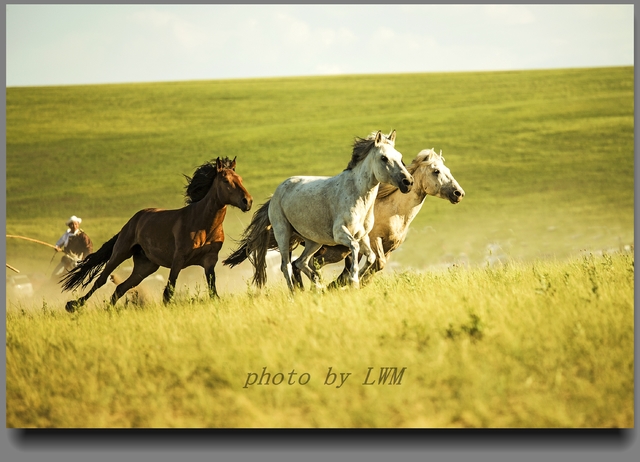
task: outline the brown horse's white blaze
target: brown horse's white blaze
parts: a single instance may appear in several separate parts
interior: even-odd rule
[[[64,290],[70,290],[81,286],[86,287],[97,275],[97,280],[86,295],[67,303],[66,308],[70,312],[83,303],[99,288],[106,283],[108,276],[126,259],[133,257],[134,269],[128,279],[118,285],[111,298],[112,305],[128,290],[137,285],[161,266],[170,268],[169,278],[163,296],[165,303],[171,299],[175,290],[175,285],[179,272],[187,266],[198,265],[204,269],[211,297],[217,297],[214,271],[224,239],[222,223],[226,215],[227,205],[235,206],[245,212],[251,209],[253,199],[243,185],[241,177],[235,172],[236,160],[218,159],[214,162],[208,162],[199,167],[192,178],[187,177],[188,183],[186,188],[187,206],[173,210],[145,209],[138,212],[124,225],[120,232],[93,254],[86,258],[62,280]]]

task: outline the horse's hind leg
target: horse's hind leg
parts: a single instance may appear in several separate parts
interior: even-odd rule
[[[305,248],[303,252],[298,259],[294,262],[294,266],[301,270],[315,285],[319,289],[323,288],[320,282],[319,275],[315,269],[309,266],[309,261],[313,256],[323,245],[312,241],[306,240],[305,243]]]
[[[293,270],[290,257],[290,253],[286,250],[281,249],[287,249],[288,246],[284,247],[279,242],[279,246],[281,257],[281,270],[284,276],[290,291],[293,291],[296,284],[294,279]],[[288,242],[288,238],[287,234],[291,234],[287,232],[284,236],[280,236],[283,242]]]
[[[347,247],[340,245],[336,246],[326,246],[314,255],[313,262],[313,266],[318,270],[328,264],[337,263],[345,259],[345,268],[335,281],[329,284],[328,288],[333,289],[347,285],[349,283],[350,271],[352,261],[350,251]]]
[[[292,263],[292,278],[295,286],[301,290],[304,290],[304,284],[302,278],[301,270],[296,265]],[[289,257],[291,261],[292,252],[289,252]]]
[[[383,270],[386,265],[387,260],[390,252],[385,254],[382,242],[382,240],[379,236],[375,241],[375,247],[374,251],[376,256],[375,262],[371,265],[364,268],[360,273],[361,282],[364,283],[368,282],[375,273]]]
[[[158,270],[159,266],[149,260],[146,256],[141,248],[139,248],[134,252],[133,257],[134,265],[132,274],[123,282],[117,286],[111,298],[110,303],[114,306],[118,299],[122,297],[127,291],[136,286],[148,276]]]
[[[66,311],[70,312],[74,312],[76,308],[83,305],[92,295],[92,294],[106,283],[110,274],[124,261],[131,257],[133,253],[131,249],[118,249],[118,243],[117,241],[112,254],[98,278],[92,287],[84,296],[79,298],[76,300],[69,301],[65,306]]]
[[[282,212],[278,207],[272,207],[275,204],[272,201],[269,210],[269,217],[272,227],[274,236],[277,243],[279,251],[281,255],[281,270],[284,276],[290,291],[294,291],[294,285],[293,274],[290,256],[290,242],[293,230],[292,227]]]

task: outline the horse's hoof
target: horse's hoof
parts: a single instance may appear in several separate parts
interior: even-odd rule
[[[65,308],[67,312],[72,313],[76,311],[76,308],[80,306],[80,304],[76,301],[73,300],[66,303]]]

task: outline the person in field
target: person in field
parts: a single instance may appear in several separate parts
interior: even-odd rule
[[[78,262],[93,252],[93,245],[90,238],[80,227],[82,219],[74,215],[70,217],[66,224],[68,227],[67,231],[62,235],[55,245],[56,251],[64,253],[63,257],[52,273],[52,278],[56,279],[68,272],[72,269],[77,266]]]

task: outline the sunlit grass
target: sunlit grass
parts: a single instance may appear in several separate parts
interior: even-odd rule
[[[321,293],[308,291],[291,298],[283,286],[229,296],[214,303],[194,292],[167,306],[153,303],[141,308],[121,303],[110,309],[96,301],[71,316],[58,306],[12,306],[7,315],[7,426],[14,427],[633,427],[633,285],[634,263],[632,253],[600,257],[588,256],[564,262],[509,263],[501,266],[473,269],[455,268],[437,273],[382,275],[362,289]],[[399,385],[363,385],[369,367],[374,368],[369,381],[377,381],[381,367],[407,368]],[[284,375],[281,385],[247,385],[248,373]],[[333,373],[351,374],[345,381],[324,385],[330,366]],[[309,382],[301,386],[297,381],[306,372]]]

